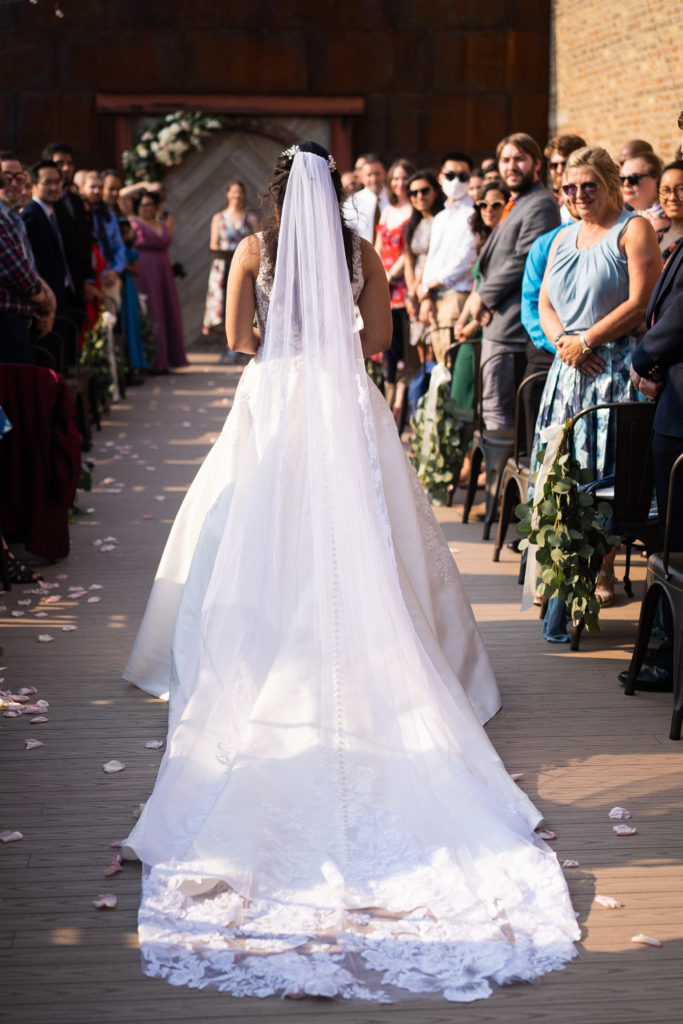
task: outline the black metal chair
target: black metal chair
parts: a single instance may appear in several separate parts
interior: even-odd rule
[[[489,539],[490,529],[495,517],[504,467],[514,448],[514,428],[506,429],[490,429],[485,426],[482,412],[484,371],[488,365],[498,359],[515,359],[515,354],[508,352],[498,352],[482,360],[476,377],[474,423],[470,477],[463,509],[462,523],[467,523],[477,488],[478,477],[483,461],[485,465],[486,480],[485,487],[486,499],[483,532],[483,539]]]
[[[469,448],[474,434],[474,408],[457,408],[457,416],[462,425],[461,445],[462,455],[453,467],[454,479],[453,484],[449,487],[446,502],[447,506],[452,506],[466,452]],[[453,378],[456,372],[458,361],[464,354],[468,345],[473,353],[474,373],[475,383],[479,373],[481,343],[480,339],[469,339],[462,342],[453,343],[446,352],[445,362]]]
[[[651,402],[624,402],[596,405],[583,410],[573,419],[571,431],[572,436],[577,422],[583,417],[605,409],[614,409],[616,417],[614,481],[610,482],[598,480],[584,488],[598,500],[609,502],[614,510],[612,532],[621,535],[626,557],[623,583],[627,596],[633,597],[630,575],[631,552],[638,541],[647,555],[655,550],[658,542],[658,527],[656,517],[652,511],[652,499],[654,488],[654,475],[651,443],[655,404]]]
[[[642,666],[650,637],[659,598],[668,600],[671,609],[673,622],[673,635],[671,639],[673,646],[673,710],[669,737],[673,740],[680,740],[683,721],[683,552],[671,553],[670,546],[673,517],[683,515],[683,509],[675,509],[675,482],[677,474],[683,472],[683,455],[679,455],[672,467],[666,521],[664,548],[662,552],[650,555],[648,562],[645,594],[642,602],[637,636],[625,686],[625,695],[632,696],[635,692],[635,682]]]
[[[498,562],[515,505],[515,497],[518,502],[525,501],[531,473],[531,452],[526,452],[526,436],[524,408],[523,403],[525,392],[535,384],[547,378],[547,370],[531,374],[523,379],[517,390],[515,401],[514,445],[512,454],[505,464],[500,485],[500,498],[499,521],[492,561]]]

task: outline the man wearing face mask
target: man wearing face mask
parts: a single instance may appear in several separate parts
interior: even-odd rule
[[[446,197],[446,206],[434,219],[422,281],[418,286],[417,295],[420,302],[420,319],[423,323],[442,326],[451,326],[459,315],[473,285],[471,269],[476,257],[476,240],[470,225],[474,204],[468,193],[468,185],[472,164],[471,158],[465,153],[451,152],[444,155],[438,180]],[[443,360],[448,344],[447,336],[442,339],[433,334],[434,355],[438,362]]]

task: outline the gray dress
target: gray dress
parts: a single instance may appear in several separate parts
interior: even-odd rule
[[[599,242],[587,249],[578,249],[576,245],[580,222],[570,225],[559,243],[547,281],[548,296],[564,330],[573,333],[587,330],[628,298],[629,282],[626,256],[617,247],[627,223],[635,214],[622,210],[616,222]],[[602,372],[595,377],[590,377],[564,363],[556,356],[548,375],[541,402],[533,448],[532,467],[536,465],[535,454],[541,445],[539,431],[552,424],[562,424],[583,409],[596,404],[626,401],[642,398],[634,389],[630,379],[631,355],[637,342],[633,336],[627,335],[599,347],[597,353],[605,364]],[[580,419],[575,432],[574,450],[579,461],[598,478],[612,474],[614,458],[614,417],[608,411]]]

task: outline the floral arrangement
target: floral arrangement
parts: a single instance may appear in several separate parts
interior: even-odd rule
[[[108,330],[104,319],[101,315],[92,329],[86,332],[80,356],[80,364],[90,370],[95,386],[96,401],[99,407],[105,411],[110,407],[113,390],[113,379],[108,350]]]
[[[426,403],[429,395],[423,396],[419,401],[411,422],[414,434],[411,444],[410,460],[417,473],[421,483],[431,496],[432,505],[445,505],[449,490],[455,483],[455,473],[460,467],[465,451],[463,436],[463,422],[458,416],[456,403],[450,394],[450,383],[448,379],[440,385],[437,392],[435,414],[433,424],[426,423]],[[425,427],[431,430],[426,457],[423,453]]]
[[[599,631],[600,603],[594,593],[604,556],[615,546],[621,544],[621,538],[609,533],[605,525],[612,515],[612,509],[608,502],[596,502],[594,496],[580,488],[593,480],[592,471],[582,468],[568,449],[569,420],[565,425],[558,450],[545,482],[540,500],[519,504],[515,513],[520,521],[516,529],[523,536],[519,546],[522,552],[531,545],[537,545],[536,556],[541,578],[538,591],[544,598],[559,597],[568,605],[573,625],[584,624],[589,632]],[[542,451],[538,457],[540,463],[544,457]]]
[[[202,149],[205,141],[212,132],[227,129],[235,120],[224,115],[206,115],[197,111],[177,111],[167,115],[154,124],[144,129],[138,136],[133,147],[122,154],[122,161],[128,185],[141,181],[160,181],[168,169],[179,164],[190,151]]]

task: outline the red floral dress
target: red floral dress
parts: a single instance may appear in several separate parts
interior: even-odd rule
[[[379,224],[377,228],[377,236],[380,240],[381,258],[385,271],[389,271],[405,250],[404,223],[392,229],[383,224]],[[391,309],[404,308],[406,299],[406,285],[405,280],[402,276],[391,282],[390,289]]]

